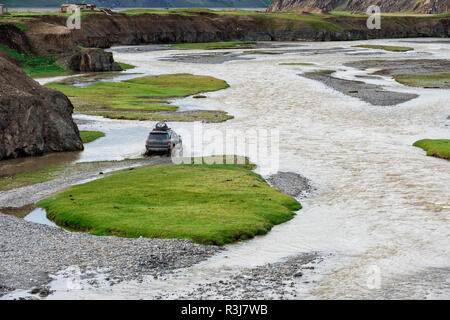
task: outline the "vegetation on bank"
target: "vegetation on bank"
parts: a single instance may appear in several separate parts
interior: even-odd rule
[[[326,19],[331,18],[335,16],[322,14],[301,14],[297,12],[290,12],[270,13],[262,11],[238,10],[214,10],[198,8],[191,9],[171,9],[167,10],[149,9],[136,9],[121,11],[122,13],[133,16],[145,14],[154,14],[165,15],[169,14],[174,15],[191,16],[195,16],[206,13],[217,15],[229,15],[250,16],[256,19],[259,19],[261,24],[268,25],[275,29],[284,27],[282,22],[280,25],[280,20],[289,20],[291,24],[298,24],[298,26],[310,26],[315,29],[323,29],[328,30],[341,31],[342,27]]]
[[[336,72],[335,70],[329,69],[322,69],[315,71],[323,74],[332,74]]]
[[[437,74],[417,75],[398,75],[393,78],[398,82],[402,84],[415,87],[434,88],[450,88],[450,73],[441,73]]]
[[[136,68],[136,66],[124,63],[118,62],[118,63],[121,67],[123,71],[128,70]]]
[[[106,135],[102,132],[98,131],[80,131],[80,136],[82,140],[83,144],[86,144],[94,141],[100,138],[105,136]]]
[[[50,77],[63,75],[71,73],[69,71],[62,67],[56,64],[56,57],[49,57],[39,56],[32,54],[23,54],[5,45],[0,44],[0,51],[4,52],[19,63],[23,69],[25,73],[30,76],[36,78]]]
[[[195,111],[183,112],[174,111],[170,112],[131,112],[109,111],[93,111],[95,112],[86,111],[82,113],[89,115],[96,115],[111,119],[128,120],[138,120],[143,121],[147,120],[158,121],[167,120],[165,121],[186,122],[194,122],[198,121],[208,123],[219,123],[235,118],[226,112],[218,110],[193,110]]]
[[[271,187],[258,175],[251,171],[248,165],[203,165],[156,166],[139,168],[132,171],[123,171],[95,181],[75,186],[64,192],[39,202],[37,205],[47,209],[47,216],[58,224],[76,230],[85,230],[97,235],[114,235],[127,237],[178,238],[190,239],[198,243],[221,245],[267,233],[273,226],[289,220],[295,215],[293,211],[299,210],[301,206],[296,200]]]
[[[56,179],[66,174],[87,172],[85,171],[100,168],[106,163],[110,163],[130,161],[129,159],[118,161],[108,161],[86,162],[63,165],[57,166],[53,166],[43,169],[30,172],[21,173],[11,176],[0,176],[0,191],[4,191],[44,182]],[[134,159],[131,161],[140,161],[146,159]]]
[[[411,47],[396,46],[376,45],[371,45],[366,44],[362,45],[357,45],[353,47],[376,49],[394,52],[403,52],[412,51],[415,49]]]
[[[54,179],[56,176],[63,168],[62,166],[55,166],[51,167],[35,172],[30,172],[22,173],[15,175],[11,177],[0,177],[0,191],[4,191],[13,189],[25,186],[48,181]]]
[[[169,103],[166,99],[189,96],[203,92],[209,92],[224,89],[230,87],[225,81],[211,77],[188,74],[172,74],[165,75],[143,77],[117,82],[99,82],[85,86],[72,86],[74,79],[46,84],[50,88],[61,91],[69,97],[75,106],[75,111],[93,115],[97,114],[106,117],[120,119],[159,120],[163,119],[176,122],[186,114],[176,112],[178,107]]]
[[[427,152],[427,156],[431,156],[440,158],[450,160],[450,139],[424,139],[422,140],[416,141],[413,145],[413,146],[421,148]]]
[[[188,43],[174,44],[170,46],[171,48],[182,49],[188,49],[205,50],[228,49],[247,49],[252,48],[256,45],[256,41],[237,41],[233,42],[231,41],[229,42],[220,42],[198,43]]]
[[[39,18],[41,16],[60,16],[69,17],[73,14],[69,13],[62,13],[58,11],[52,12],[15,12],[11,11],[6,14],[2,15],[0,15],[0,22],[3,21],[17,21],[24,20],[22,21],[31,20],[35,18]],[[80,16],[82,20],[88,15],[95,14],[103,14],[105,13],[95,12],[82,12],[81,11]]]

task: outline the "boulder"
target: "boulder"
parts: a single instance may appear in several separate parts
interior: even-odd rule
[[[60,92],[43,87],[29,77],[17,66],[0,56],[0,159],[15,158],[19,157],[40,155],[50,152],[72,151],[83,150],[83,146],[78,129],[72,118],[73,106],[68,98]]]
[[[113,54],[97,48],[93,48],[91,49],[83,49],[78,53],[74,55],[70,58],[68,66],[70,70],[85,72],[92,72],[115,71],[123,71],[119,64],[114,61]]]

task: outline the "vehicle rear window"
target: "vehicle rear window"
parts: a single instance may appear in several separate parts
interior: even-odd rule
[[[159,133],[155,134],[150,134],[150,140],[162,141],[167,140],[168,140],[168,135],[167,133],[161,134],[163,133]]]

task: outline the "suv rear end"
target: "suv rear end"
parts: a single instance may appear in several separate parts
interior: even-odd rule
[[[153,153],[169,153],[170,155],[171,150],[170,131],[163,131],[153,130],[149,135],[147,140],[146,143],[146,154],[149,155]]]

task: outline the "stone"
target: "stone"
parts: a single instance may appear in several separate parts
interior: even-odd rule
[[[91,49],[84,49],[77,53],[72,56],[69,60],[68,64],[68,68],[75,71],[88,72],[120,71],[123,71],[119,64],[114,61],[113,54],[97,48],[93,48]]]
[[[77,125],[72,120],[73,105],[65,95],[57,91],[45,88],[29,77],[17,66],[0,56],[0,160],[10,158],[41,155],[45,153],[54,152],[84,150]]]

